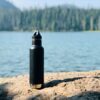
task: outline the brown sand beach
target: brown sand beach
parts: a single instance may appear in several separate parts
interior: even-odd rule
[[[67,72],[49,73],[45,73],[45,80],[44,89],[38,90],[32,90],[29,85],[29,80],[28,75],[19,76],[8,78],[0,78],[0,100],[100,100],[100,71],[95,71],[93,72]]]

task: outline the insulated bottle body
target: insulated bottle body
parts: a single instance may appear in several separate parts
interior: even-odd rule
[[[43,61],[44,57],[44,48],[39,46],[33,46],[30,50],[30,83],[31,85],[42,84],[44,83],[44,59]]]

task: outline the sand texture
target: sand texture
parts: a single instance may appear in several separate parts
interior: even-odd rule
[[[0,100],[100,100],[100,71],[95,71],[93,72],[67,72],[49,73],[45,73],[45,81],[44,88],[40,90],[31,89],[29,83],[29,76],[27,75],[19,76],[8,78],[0,78]]]

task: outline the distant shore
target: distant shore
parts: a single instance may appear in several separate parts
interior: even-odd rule
[[[33,90],[31,89],[28,81],[29,81],[29,76],[27,75],[18,76],[9,78],[0,78],[0,100],[32,100],[30,99],[37,100],[88,100],[86,99],[91,100],[92,97],[92,100],[100,100],[100,70],[96,71],[88,72],[65,72],[49,73],[45,73],[45,80],[44,89],[38,90]]]
[[[49,31],[45,30],[39,30],[40,32],[44,33],[48,32],[52,33],[52,32],[56,33],[69,32],[69,33],[72,32],[77,32],[75,33],[80,32],[100,32],[100,30],[88,30],[76,31],[69,31],[71,30],[67,31],[51,31],[47,30]],[[38,30],[4,30],[0,30],[0,32],[17,32],[15,33],[20,32],[25,32],[25,33],[29,32],[33,32],[33,33]]]

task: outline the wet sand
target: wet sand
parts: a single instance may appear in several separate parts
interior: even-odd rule
[[[65,72],[49,73],[45,73],[45,81],[44,88],[40,90],[31,89],[29,83],[29,76],[27,75],[18,76],[14,77],[6,78],[0,78],[0,100],[100,100],[100,69],[99,71],[87,72]]]

